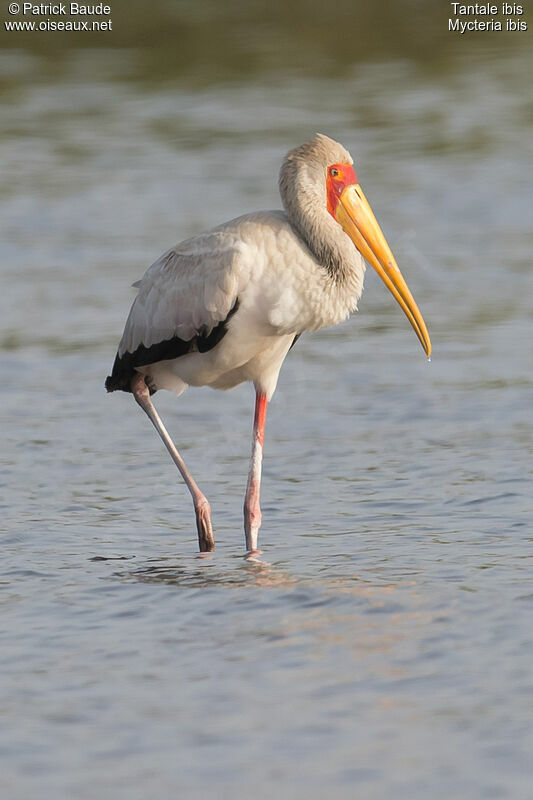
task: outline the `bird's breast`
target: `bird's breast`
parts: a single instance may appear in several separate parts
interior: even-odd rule
[[[315,258],[303,240],[292,227],[283,212],[268,212],[248,216],[240,232],[251,265],[249,282],[239,297],[240,306],[239,314],[251,315],[250,324],[255,324],[260,328],[273,334],[299,333],[316,330],[339,323],[356,309],[361,290],[361,281],[352,286],[336,282],[323,266]]]

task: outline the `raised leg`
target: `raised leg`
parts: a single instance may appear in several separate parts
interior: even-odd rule
[[[137,372],[131,382],[131,388],[135,399],[150,419],[161,438],[174,462],[178,468],[192,496],[195,510],[199,544],[200,552],[209,552],[214,550],[215,544],[211,520],[211,512],[210,505],[205,496],[200,490],[187,468],[150,399],[150,394],[142,375]]]
[[[257,539],[262,517],[260,506],[260,487],[263,447],[267,405],[266,395],[256,391],[256,398],[253,431],[252,453],[244,504],[244,522],[246,545],[248,552],[257,551]]]

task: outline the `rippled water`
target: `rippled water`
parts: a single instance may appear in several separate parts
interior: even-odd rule
[[[532,427],[532,166],[530,58],[521,50],[499,57],[458,58],[452,70],[431,74],[406,60],[361,63],[341,76],[243,81],[197,88],[123,80],[128,57],[107,52],[89,73],[80,53],[60,72],[39,79],[40,55],[11,51],[2,64],[13,77],[3,96],[0,146],[5,175],[0,195],[3,277],[0,353],[2,372],[2,568],[0,788],[8,798],[185,797],[323,797],[530,798],[533,734]],[[103,387],[133,294],[129,286],[170,244],[249,209],[278,207],[276,176],[283,153],[317,129],[342,140],[355,156],[358,175],[428,323],[435,349],[428,365],[409,325],[374,275],[368,275],[360,313],[338,328],[301,338],[285,364],[267,422],[263,495],[262,559],[245,561],[241,509],[249,455],[253,392],[247,385],[226,394],[190,389],[179,401],[160,392],[156,403],[213,507],[218,550],[199,559],[190,500],[148,422],[127,395],[106,396]]]

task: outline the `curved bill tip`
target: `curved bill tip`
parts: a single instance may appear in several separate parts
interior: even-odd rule
[[[340,196],[335,213],[335,217],[366,261],[373,267],[401,307],[412,326],[429,360],[432,349],[429,334],[421,313],[407,285],[367,200],[359,184],[353,184],[346,187]]]

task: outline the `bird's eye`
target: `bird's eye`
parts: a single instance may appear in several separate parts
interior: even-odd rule
[[[336,168],[331,168],[330,171],[330,175],[333,177],[337,177],[339,173],[338,169]]]

